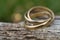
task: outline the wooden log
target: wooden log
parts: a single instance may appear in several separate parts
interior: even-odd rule
[[[0,22],[0,40],[60,40],[60,16],[56,16],[54,22],[48,27],[46,27],[34,30],[29,30],[24,27],[24,21],[16,24],[12,23],[6,23]]]

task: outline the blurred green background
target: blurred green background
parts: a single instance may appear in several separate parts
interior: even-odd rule
[[[11,16],[13,13],[17,13],[16,12],[21,14],[23,18],[25,17],[23,17],[24,13],[26,13],[31,7],[38,6],[45,6],[49,8],[54,11],[55,15],[60,15],[60,0],[0,0],[0,21],[7,22],[11,22]]]

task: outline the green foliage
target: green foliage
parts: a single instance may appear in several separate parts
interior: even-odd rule
[[[59,5],[60,1],[60,0],[0,0],[0,21],[7,22],[11,22],[11,15],[16,12],[21,14],[23,17],[23,14],[27,12],[31,7],[36,6],[45,6],[53,10],[55,13],[56,14],[60,12],[60,3]]]

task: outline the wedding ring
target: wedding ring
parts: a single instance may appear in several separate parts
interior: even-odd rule
[[[52,15],[48,14],[49,13],[45,11],[45,12],[36,13],[29,16],[30,18],[30,19],[28,18],[25,16],[25,18],[27,21],[36,22],[43,22],[47,20],[33,20],[31,19],[33,16],[33,18],[37,16],[42,16],[47,15],[51,16]]]
[[[39,27],[46,26],[50,25],[51,23],[54,19],[54,15],[53,11],[46,7],[40,6],[35,6],[37,7],[32,7],[24,16],[26,20],[25,25],[26,28],[35,28]],[[39,17],[43,16],[41,17],[45,16],[44,17],[48,16],[48,18],[46,19],[41,20],[41,18],[39,18]],[[38,20],[34,19],[31,18],[36,18],[37,16],[38,18]]]

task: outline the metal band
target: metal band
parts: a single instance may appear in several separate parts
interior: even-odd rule
[[[50,25],[50,24],[54,19],[54,13],[48,8],[40,6],[36,6],[38,7],[34,7],[29,10],[24,16],[26,20],[25,25],[25,27],[30,28],[35,28],[43,26],[41,25],[45,26],[48,25],[46,26]],[[38,19],[40,20],[33,20],[32,18],[36,17],[37,16],[44,16],[42,15],[46,15],[50,18],[43,20]],[[38,11],[33,13],[32,11],[33,11],[35,10]],[[40,10],[37,10],[38,9]],[[31,14],[31,12],[32,12],[32,13]],[[35,25],[35,23],[36,23],[36,24]],[[32,24],[32,25],[31,26],[31,24]]]
[[[47,15],[49,15],[49,17],[52,15],[48,14],[50,12],[45,12],[47,11],[44,12],[36,13],[32,15],[32,13],[29,17],[25,16],[25,18],[26,20],[32,22],[43,22],[49,19],[43,20],[34,20],[30,18],[37,16],[42,16],[46,14]]]

